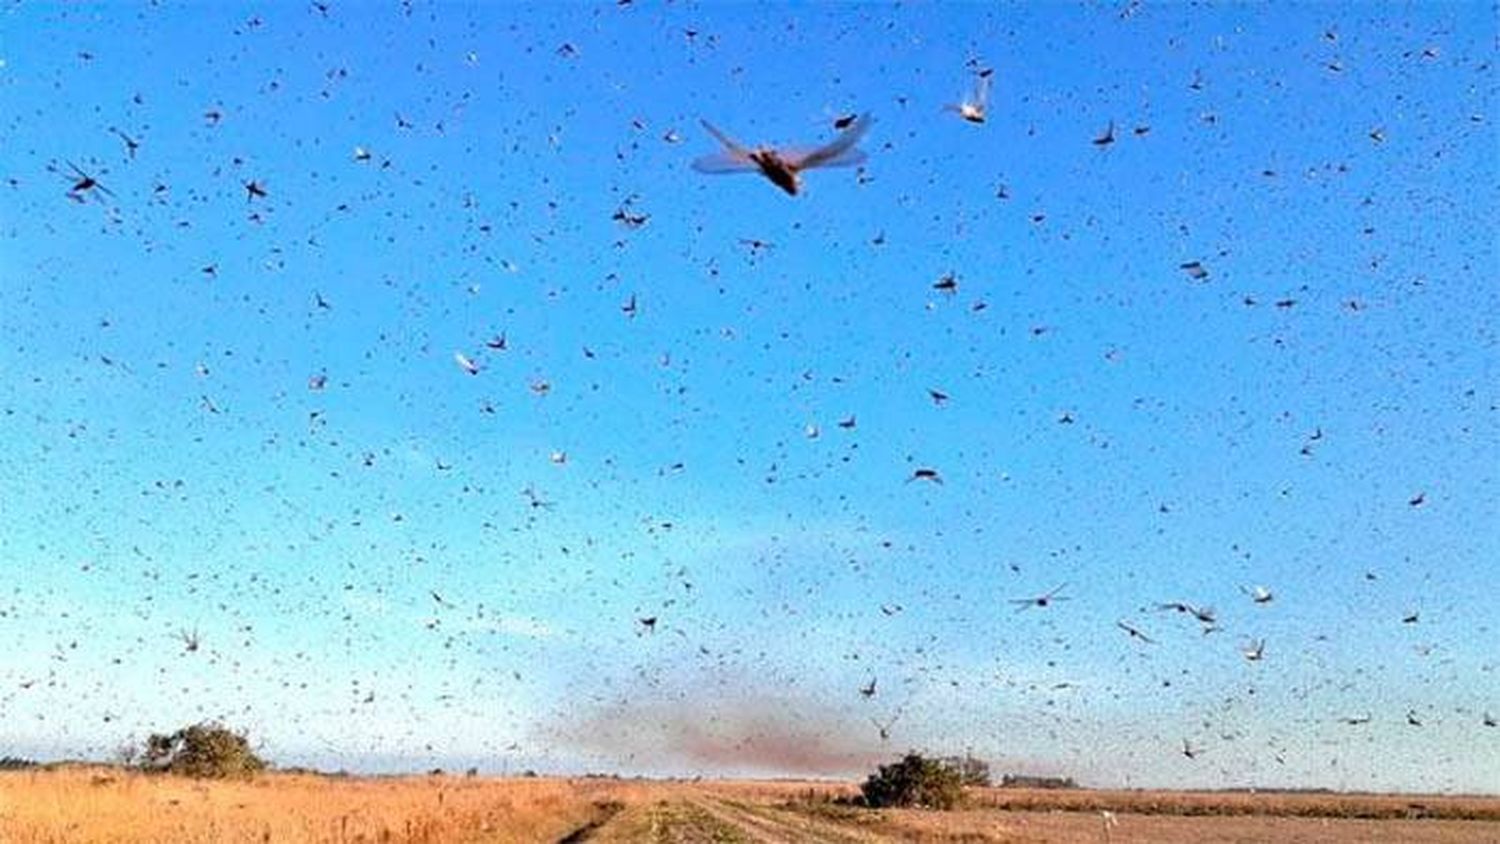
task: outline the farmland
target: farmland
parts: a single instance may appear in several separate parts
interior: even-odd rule
[[[47,842],[426,842],[871,842],[882,841],[991,842],[1360,841],[1459,842],[1500,840],[1500,798],[1476,797],[1287,793],[973,789],[962,811],[864,810],[836,801],[858,792],[854,785],[828,782],[690,781],[429,776],[364,778],[275,773],[246,780],[209,781],[145,775],[103,767],[68,767],[0,774],[0,842],[28,844]]]

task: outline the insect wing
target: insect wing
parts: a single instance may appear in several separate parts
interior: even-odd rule
[[[805,153],[798,151],[789,151],[783,156],[786,161],[798,169],[806,169],[815,167],[848,166],[858,164],[865,160],[865,154],[854,147],[867,131],[872,121],[866,114],[835,140],[828,144]]]
[[[705,120],[700,120],[701,125],[733,155],[745,159],[749,159],[749,151],[741,145],[734,141],[721,131]]]
[[[974,104],[981,112],[987,108],[989,100],[992,74],[988,72],[979,73],[975,87],[974,96]]]
[[[701,173],[712,174],[718,174],[744,172],[750,172],[758,169],[757,165],[747,157],[732,153],[717,153],[700,157],[694,160],[692,164],[693,169]]]
[[[711,174],[746,172],[757,170],[758,166],[754,162],[749,151],[705,120],[700,122],[705,130],[717,140],[724,148],[723,152],[700,157],[693,162],[693,168],[699,172]]]
[[[798,170],[818,168],[845,167],[856,166],[865,162],[868,157],[864,151],[857,148],[846,148],[830,156],[827,152],[828,147],[810,149],[794,147],[783,152],[785,161]]]

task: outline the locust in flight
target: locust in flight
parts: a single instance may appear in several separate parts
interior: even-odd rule
[[[758,172],[790,195],[797,195],[801,187],[801,173],[807,170],[823,167],[855,166],[866,160],[866,154],[855,146],[872,124],[870,115],[863,115],[850,123],[835,140],[813,149],[795,148],[778,149],[768,146],[746,148],[706,121],[702,121],[704,128],[724,147],[721,152],[701,157],[693,162],[693,168],[702,173],[717,174],[745,172]]]

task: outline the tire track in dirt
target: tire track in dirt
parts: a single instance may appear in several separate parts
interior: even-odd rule
[[[690,802],[717,820],[732,825],[758,844],[863,844],[888,840],[857,830],[764,805],[752,806],[715,797],[692,798]]]
[[[559,840],[557,844],[581,844],[592,839],[599,830],[604,827],[625,808],[624,804],[617,801],[599,801],[594,804],[596,816],[591,820]]]
[[[734,824],[711,815],[704,809],[687,800],[671,799],[631,806],[591,833],[587,840],[593,844],[755,844],[759,840],[749,836]]]

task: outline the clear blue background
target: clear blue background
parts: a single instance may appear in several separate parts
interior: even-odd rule
[[[1486,4],[801,6],[513,5],[217,4],[10,6],[0,17],[0,753],[106,756],[127,739],[213,717],[249,731],[274,761],[381,771],[478,764],[486,770],[856,774],[906,748],[980,754],[1002,771],[1062,773],[1092,784],[1500,791],[1500,677],[1500,559],[1495,10]],[[745,144],[823,143],[841,114],[872,112],[863,169],[812,171],[795,199],[755,175],[701,176],[689,164],[717,146],[697,123],[705,117]],[[975,66],[994,69],[989,122],[976,126],[943,109],[972,91]],[[1155,605],[1169,600],[1216,607],[1220,632]],[[70,198],[71,161],[111,191]],[[1062,585],[1065,600],[1020,611],[1009,602]],[[906,482],[917,467],[937,468],[945,483]],[[1276,598],[1256,606],[1242,589],[1258,583]],[[1239,653],[1252,638],[1266,641],[1260,663]],[[650,218],[636,229],[612,218],[619,209]],[[1196,259],[1210,274],[1197,283],[1178,266]],[[931,285],[955,272],[955,295]]]

